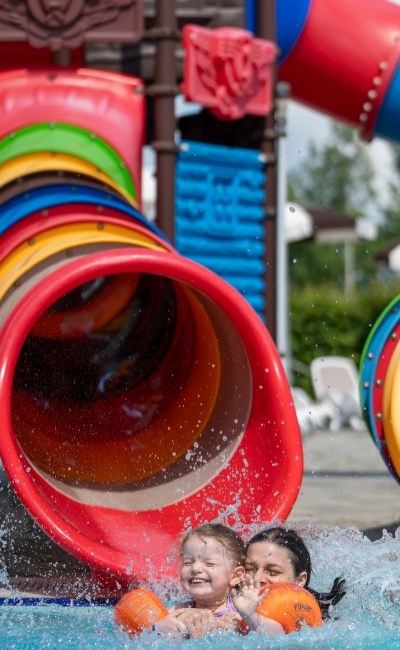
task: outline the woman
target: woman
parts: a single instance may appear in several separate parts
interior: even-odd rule
[[[246,574],[252,577],[261,588],[271,583],[282,582],[293,583],[305,588],[317,599],[323,619],[329,618],[329,608],[339,602],[345,594],[345,579],[335,578],[330,592],[326,593],[318,592],[308,587],[312,571],[311,557],[303,539],[296,531],[282,527],[273,527],[262,531],[253,536],[247,544],[245,566]]]

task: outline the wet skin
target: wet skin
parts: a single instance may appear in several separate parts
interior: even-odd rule
[[[226,598],[232,587],[238,584],[244,575],[243,568],[235,566],[222,544],[214,539],[194,535],[185,542],[182,554],[181,581],[183,589],[194,599],[196,606],[209,609],[216,608]]]
[[[246,574],[252,575],[255,581],[259,582],[261,587],[271,583],[286,582],[297,584],[300,586],[304,586],[307,580],[307,574],[304,570],[296,577],[293,562],[290,551],[274,543],[263,541],[252,543],[248,548],[245,563]]]

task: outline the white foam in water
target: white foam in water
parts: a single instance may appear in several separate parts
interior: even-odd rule
[[[386,533],[379,541],[371,542],[357,529],[318,529],[310,527],[299,530],[310,549],[314,571],[310,585],[321,592],[329,590],[335,577],[342,576],[347,580],[347,593],[334,610],[331,620],[318,629],[303,628],[300,632],[285,636],[266,638],[253,633],[243,638],[231,633],[212,634],[202,639],[178,641],[157,636],[153,633],[147,633],[130,640],[125,633],[113,625],[113,607],[75,607],[65,608],[53,605],[46,607],[0,606],[0,650],[35,650],[54,649],[88,650],[95,649],[108,650],[154,648],[161,650],[179,647],[204,650],[218,646],[219,650],[256,650],[266,648],[285,650],[296,648],[327,650],[372,650],[400,648],[400,528],[395,536]],[[153,588],[167,603],[178,596],[178,589],[165,588],[160,581]]]

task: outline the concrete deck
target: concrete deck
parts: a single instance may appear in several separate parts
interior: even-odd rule
[[[290,524],[310,524],[320,527],[326,526],[347,528],[353,526],[370,533],[368,536],[381,537],[382,527],[393,532],[400,524],[400,485],[389,472],[367,430],[359,431],[344,429],[337,432],[319,431],[309,435],[303,442],[305,473],[300,494],[288,520]]]
[[[383,527],[392,533],[400,524],[400,486],[388,471],[367,431],[355,431],[348,429],[336,432],[318,431],[304,438],[305,474],[300,494],[287,523],[294,526],[313,525],[319,527],[356,527],[363,531],[372,539],[380,539]],[[20,593],[28,595],[34,594],[72,598],[91,593],[95,595],[90,584],[90,572],[87,566],[80,563],[53,543],[33,522],[10,488],[6,476],[0,473],[0,514],[1,518],[0,535],[1,550],[0,597],[8,596],[15,588]]]

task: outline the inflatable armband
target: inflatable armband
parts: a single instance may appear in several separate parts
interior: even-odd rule
[[[151,591],[147,589],[141,588],[128,592],[120,599],[115,608],[114,617],[116,624],[121,626],[131,635],[140,634],[145,628],[150,628],[167,615],[168,611],[160,599]]]
[[[262,588],[260,592],[266,591],[268,592],[264,600],[258,606],[257,612],[261,615],[274,620],[281,624],[286,634],[300,629],[302,625],[306,624],[312,627],[316,627],[322,624],[321,612],[318,604],[315,598],[305,589],[296,584],[282,583],[274,583]]]

